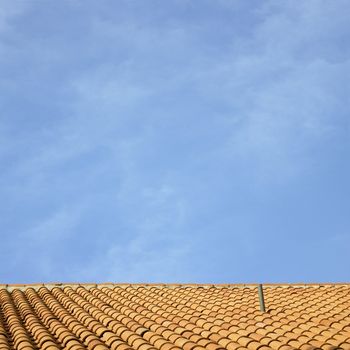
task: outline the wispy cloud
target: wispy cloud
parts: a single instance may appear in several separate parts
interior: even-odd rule
[[[65,263],[66,258],[69,262],[69,253],[65,246],[70,244],[77,228],[81,218],[82,208],[76,208],[67,205],[43,219],[33,224],[33,226],[27,230],[14,235],[14,241],[11,245],[11,250],[10,254],[5,254],[9,257],[5,270],[18,271],[15,275],[10,276],[10,282],[17,282],[21,281],[26,282],[35,279],[36,282],[53,280],[54,276],[60,275],[61,270],[66,271],[66,275],[69,276],[67,273],[68,267]],[[36,275],[33,279],[32,272],[35,269]]]
[[[205,1],[200,6],[185,2],[175,2],[154,6],[122,1],[110,7],[67,2],[43,6],[5,2],[0,14],[0,50],[5,50],[7,56],[2,57],[0,92],[2,104],[0,127],[1,196],[6,199],[0,224],[1,232],[7,232],[3,247],[17,250],[16,257],[2,277],[40,279],[152,281],[249,279],[255,277],[255,257],[264,257],[267,264],[273,264],[273,258],[264,256],[266,251],[278,251],[285,248],[279,232],[292,241],[301,221],[310,246],[317,235],[308,233],[313,230],[328,238],[327,230],[339,220],[348,228],[347,218],[332,216],[328,225],[313,212],[306,216],[298,203],[306,203],[326,210],[312,200],[312,194],[322,191],[327,196],[325,185],[332,181],[343,184],[343,192],[338,193],[339,204],[348,188],[345,180],[327,172],[329,165],[345,176],[350,168],[341,161],[349,150],[349,111],[348,94],[349,50],[346,1],[310,1],[303,3],[268,1],[247,6],[242,2],[219,1],[215,4]],[[22,274],[18,273],[25,260],[31,262]],[[226,267],[231,264],[241,265],[242,272]],[[278,279],[282,272],[274,270],[272,278]],[[295,219],[292,224],[286,224],[292,212]],[[13,235],[21,242],[15,249]],[[290,271],[291,278],[296,278],[297,271]]]

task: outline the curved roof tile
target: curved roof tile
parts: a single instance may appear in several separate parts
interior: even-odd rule
[[[184,285],[124,284],[60,284],[0,285],[0,349],[9,350],[57,350],[61,349],[76,350],[133,350],[239,350],[247,349],[256,350],[291,350],[295,349],[308,350],[318,349],[331,350],[339,349],[350,350],[350,284],[328,284],[322,285],[312,284],[286,285],[270,284],[264,286],[266,312],[260,311],[257,285],[206,285],[188,284]]]

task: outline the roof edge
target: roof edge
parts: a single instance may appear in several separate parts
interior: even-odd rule
[[[130,287],[134,288],[143,287],[150,288],[154,287],[165,288],[191,288],[195,287],[208,288],[255,288],[260,284],[261,284],[265,287],[275,288],[282,287],[286,288],[291,287],[304,288],[308,287],[337,286],[350,286],[350,282],[319,283],[234,283],[233,284],[227,283],[214,284],[205,283],[207,284],[193,283],[115,283],[111,282],[99,283],[75,283],[49,282],[47,283],[39,283],[17,284],[0,284],[0,289],[6,289],[10,291],[17,289],[24,290],[22,289],[32,288],[37,290],[43,287],[45,287],[49,289],[71,287],[73,288],[84,287],[88,289],[92,288],[115,287],[120,287],[125,288]]]

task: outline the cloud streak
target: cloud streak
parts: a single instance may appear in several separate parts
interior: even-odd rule
[[[312,249],[314,241],[326,242],[334,235],[347,236],[350,224],[343,210],[349,205],[347,177],[350,167],[346,160],[349,150],[349,105],[347,101],[349,61],[348,27],[346,23],[346,2],[311,1],[299,5],[269,1],[247,7],[241,2],[205,2],[200,6],[176,1],[151,7],[124,1],[108,6],[89,4],[82,9],[81,3],[52,4],[40,7],[35,3],[19,8],[8,3],[0,14],[0,46],[8,52],[2,59],[0,140],[1,194],[4,199],[0,228],[3,233],[2,264],[12,259],[0,276],[2,280],[143,281],[203,281],[210,282],[266,280],[305,280],[341,278],[345,271],[332,275],[336,260],[328,269],[319,257],[327,248],[322,243],[312,257],[326,273],[313,275],[310,270],[300,275],[300,268],[281,261],[285,249],[293,256],[300,249],[300,263],[308,264],[307,249]]]

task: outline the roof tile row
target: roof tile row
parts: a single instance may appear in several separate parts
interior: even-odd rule
[[[350,350],[350,285],[316,285],[300,287],[292,285],[286,286],[271,285],[264,288],[265,300],[268,310],[263,314],[259,309],[259,302],[256,286],[237,287],[231,286],[172,286],[112,285],[64,285],[48,287],[49,286],[0,287],[0,349],[9,350],[56,350],[60,349],[75,350],[128,350],[132,349],[139,350],[241,350],[245,349],[258,350],[286,350],[299,349],[304,350],[323,349],[328,350],[339,349]]]

